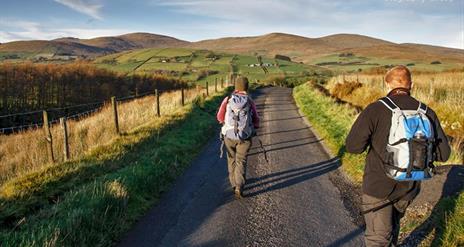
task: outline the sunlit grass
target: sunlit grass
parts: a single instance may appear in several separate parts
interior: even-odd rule
[[[294,88],[294,97],[298,106],[311,123],[312,127],[316,130],[332,153],[341,157],[342,161],[342,168],[354,183],[361,185],[364,168],[366,153],[359,155],[348,154],[344,152],[344,143],[347,135],[357,115],[353,108],[347,105],[343,105],[336,103],[334,99],[326,96],[312,86],[308,83]],[[457,196],[444,198],[439,201],[431,216],[431,227],[435,228],[432,246],[438,246],[455,247],[464,245],[464,192]],[[403,218],[404,227],[400,228],[402,232],[409,232],[423,222],[428,215],[424,215],[422,219],[408,218]]]
[[[461,109],[464,104],[464,72],[444,72],[440,73],[421,73],[413,74],[413,79],[414,85],[412,95],[432,108],[437,114],[440,120],[442,126],[446,134],[453,137],[452,147],[453,149],[452,155],[448,162],[461,164],[463,158],[462,143],[464,140],[464,111]],[[363,108],[387,94],[383,81],[383,75],[366,75],[362,74],[358,75],[353,74],[351,75],[340,75],[331,79],[326,86],[332,94],[341,88],[348,88],[357,81],[363,85],[353,90],[345,90],[346,93],[336,93],[338,97]]]
[[[149,96],[119,105],[122,136],[116,136],[110,126],[112,122],[104,117],[105,109],[93,116],[70,125],[70,130],[81,124],[87,123],[90,128],[99,128],[98,133],[108,133],[109,140],[105,143],[99,141],[92,143],[95,147],[74,157],[68,162],[35,167],[29,171],[23,171],[10,176],[0,189],[0,240],[6,246],[109,246],[142,214],[151,206],[190,162],[201,149],[201,145],[210,138],[215,126],[215,111],[222,98],[223,93],[214,94],[214,88],[210,87],[211,97],[205,99],[197,95],[203,95],[204,91],[189,90],[185,92],[187,105],[182,107],[180,103],[180,91],[161,96],[162,110],[162,117],[155,117],[153,107],[154,97]],[[100,114],[103,122],[96,121]],[[38,137],[43,133],[38,129]],[[91,125],[97,123],[102,125]]]

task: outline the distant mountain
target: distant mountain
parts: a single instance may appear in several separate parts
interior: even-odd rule
[[[260,36],[244,37],[231,37],[191,42],[180,40],[172,37],[148,33],[132,33],[118,36],[101,37],[90,39],[81,39],[68,37],[47,41],[19,41],[0,44],[0,52],[17,52],[28,53],[32,55],[45,53],[60,54],[66,54],[78,56],[94,57],[111,53],[143,48],[183,47],[201,49],[216,50],[230,53],[259,54],[272,57],[278,54],[289,56],[295,61],[308,62],[315,58],[336,53],[353,53],[359,56],[414,60],[435,60],[464,63],[464,50],[436,46],[417,44],[399,44],[366,36],[354,34],[338,34],[317,38],[312,38],[282,33],[272,33]]]
[[[248,37],[233,37],[207,40],[191,43],[189,46],[193,48],[218,50],[233,53],[260,53],[271,57],[277,54],[290,56],[293,60],[307,62],[314,58],[336,53],[350,52],[359,55],[370,57],[404,59],[431,59],[464,63],[464,50],[435,46],[415,44],[398,44],[391,42],[366,36],[354,34],[339,34],[316,38],[309,38],[300,36],[281,33],[272,33],[267,35]]]
[[[18,41],[5,43],[0,45],[0,52],[4,52],[26,54],[25,57],[29,57],[38,56],[44,54],[65,54],[90,57],[95,57],[103,54],[107,54],[113,52],[109,49],[101,48],[78,43],[71,42],[57,41],[50,41],[38,40],[36,41]]]
[[[37,40],[29,41],[18,41],[6,43],[0,45],[0,52],[24,52],[36,54],[44,54],[48,53],[65,54],[80,56],[94,57],[107,54],[128,50],[144,48],[158,48],[186,46],[189,42],[166,36],[147,33],[132,33],[119,36],[109,37],[101,37],[90,39],[80,39],[72,37],[66,37],[48,41]]]

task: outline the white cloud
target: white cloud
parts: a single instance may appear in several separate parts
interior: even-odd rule
[[[290,1],[268,0],[234,0],[171,0],[167,1],[153,0],[152,3],[159,8],[164,8],[172,12],[192,16],[195,22],[189,21],[189,28],[178,34],[196,39],[215,38],[223,36],[240,36],[257,35],[272,32],[286,32],[311,37],[318,37],[338,33],[354,33],[367,35],[399,43],[424,43],[461,48],[455,34],[462,29],[458,27],[460,22],[459,14],[455,14],[456,2],[424,2],[411,4],[385,1],[355,0],[348,2],[344,0],[323,1],[313,0],[296,0]],[[167,25],[174,30],[179,29],[178,25]]]
[[[91,3],[84,0],[53,0],[56,2],[64,5],[78,12],[82,13],[91,17],[95,19],[101,20],[103,19],[100,13],[100,9],[104,6],[100,4]]]

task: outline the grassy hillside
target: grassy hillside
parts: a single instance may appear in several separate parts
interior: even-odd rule
[[[253,55],[257,54],[271,58],[278,54],[289,56],[295,61],[309,63],[316,59],[330,55],[342,53],[353,53],[358,56],[381,59],[394,60],[407,60],[407,61],[427,64],[433,61],[439,61],[449,64],[464,64],[464,50],[417,44],[398,44],[376,38],[354,34],[338,34],[316,38],[310,38],[296,35],[281,33],[272,33],[260,36],[246,37],[231,37],[193,42],[189,42],[166,36],[147,33],[133,33],[110,37],[101,37],[90,39],[64,38],[48,41],[23,41],[0,44],[0,60],[7,58],[16,59],[34,58],[38,54],[44,54],[50,56],[54,54],[69,54],[81,57],[94,57],[105,54],[144,48],[173,48],[182,47],[192,49],[204,49],[225,52],[231,54]]]
[[[25,59],[38,60],[53,60],[54,55],[56,60],[65,60],[79,58],[95,57],[112,53],[129,50],[145,48],[159,48],[185,46],[189,42],[167,36],[147,33],[131,33],[125,35],[105,37],[99,37],[91,39],[80,39],[71,37],[48,40],[16,41],[5,43],[0,45],[0,61],[5,60],[21,60]]]
[[[44,60],[53,60],[53,56],[64,56],[68,57],[75,56],[87,56],[94,57],[103,54],[107,54],[111,52],[111,49],[96,47],[78,43],[57,41],[16,41],[14,42],[5,43],[0,45],[0,61],[22,61],[26,59],[35,61]]]
[[[393,51],[386,56],[376,52],[364,52],[361,50],[352,50],[328,55],[312,59],[310,64],[327,68],[336,71],[340,73],[345,72],[362,72],[377,68],[388,68],[398,64],[407,65],[412,71],[440,71],[464,68],[464,61],[459,61],[455,59],[445,58],[439,55],[417,55],[409,57],[409,58],[399,51]],[[401,53],[395,56],[399,52]]]
[[[276,77],[301,78],[303,79],[317,71],[324,70],[317,67],[293,62],[266,58],[262,58],[262,62],[266,67],[267,73],[259,66],[257,57],[248,55],[236,55],[220,52],[215,52],[207,50],[199,50],[184,48],[166,48],[162,49],[142,49],[128,52],[124,52],[101,57],[93,61],[97,66],[112,70],[130,74],[135,73],[159,74],[178,79],[181,79],[203,85],[207,82],[212,83],[217,79],[228,79],[231,73],[247,76],[252,82],[259,81],[271,80]]]
[[[162,35],[146,33],[131,33],[127,34],[113,37],[101,37],[90,39],[79,39],[78,42],[84,44],[92,46],[110,49],[117,52],[127,50],[145,48],[156,48],[175,47],[185,45],[189,42],[170,37]]]
[[[290,56],[292,60],[310,63],[315,59],[329,55],[343,53],[353,53],[360,56],[382,59],[392,59],[414,61],[418,60],[425,63],[437,60],[448,63],[459,63],[464,64],[464,50],[441,47],[416,44],[398,44],[366,36],[353,34],[339,34],[316,38],[312,38],[280,33],[273,33],[265,35],[250,37],[233,37],[208,40],[192,43],[188,46],[195,48],[218,50],[231,53],[252,54],[256,52],[271,57],[280,54]]]
[[[336,50],[357,47],[363,47],[381,44],[387,44],[390,42],[359,35],[336,35],[319,38],[309,38],[295,35],[280,33],[271,33],[266,35],[250,37],[238,37],[222,38],[218,39],[201,41],[190,44],[191,47],[198,48],[205,48],[224,51],[231,53],[252,54],[256,52],[265,55],[269,57],[273,57],[277,54],[281,54],[289,56],[298,61],[308,61],[309,58],[316,57]]]
[[[224,92],[216,94],[208,98],[196,97],[199,92],[187,93],[187,105],[182,107],[173,97],[181,98],[179,93],[161,95],[162,117],[156,117],[153,110],[154,97],[150,96],[124,103],[119,105],[122,136],[117,136],[108,124],[111,120],[111,108],[105,108],[100,113],[80,121],[70,121],[71,150],[80,150],[81,154],[73,154],[71,161],[52,164],[41,164],[33,167],[27,165],[27,161],[21,162],[16,168],[28,168],[7,177],[0,185],[0,242],[6,246],[110,246],[148,209],[159,199],[161,195],[199,152],[202,146],[214,132],[216,108],[222,99]],[[22,153],[26,150],[43,151],[29,156],[31,158],[46,154],[45,149],[41,148],[43,138],[41,129],[15,135],[2,136],[2,143],[6,142],[23,146]],[[56,143],[63,142],[56,139],[59,135],[54,135]]]

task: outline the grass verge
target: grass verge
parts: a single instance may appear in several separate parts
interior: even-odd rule
[[[209,139],[214,132],[216,108],[222,98],[222,94],[199,101],[179,109],[162,121],[155,119],[117,139],[111,145],[103,146],[82,159],[41,170],[13,180],[2,186],[0,197],[1,220],[0,239],[2,246],[109,246],[136,221],[136,219],[155,203],[175,179],[201,150],[201,146]]]
[[[454,247],[455,246],[464,246],[464,193],[459,194],[461,195],[445,198],[440,201],[436,207],[436,213],[433,217],[433,221],[436,228],[436,236],[432,242],[432,246]]]
[[[319,133],[332,153],[338,155],[342,161],[342,168],[355,184],[359,185],[362,181],[366,152],[360,155],[356,155],[345,153],[345,148],[344,143],[347,135],[357,115],[356,110],[351,106],[344,104],[338,104],[336,100],[323,94],[309,83],[307,83],[294,88],[294,97],[298,107],[308,119],[311,123],[313,128]],[[454,197],[447,197],[440,200],[434,209],[430,218],[430,225],[436,227],[436,231],[432,246],[464,246],[464,192],[459,195]]]
[[[352,178],[354,182],[359,184],[361,182],[364,166],[364,162],[365,154],[361,155],[354,155],[345,153],[345,149],[344,142],[357,113],[354,109],[347,105],[343,105],[337,104],[335,100],[324,95],[307,83],[294,88],[294,97],[298,107],[308,119],[311,123],[313,128],[319,133],[332,153],[338,155],[342,160],[342,169]]]

